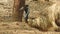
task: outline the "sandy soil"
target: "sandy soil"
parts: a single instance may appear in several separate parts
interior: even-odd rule
[[[59,32],[42,32],[34,28],[32,28],[28,25],[26,23],[18,22],[4,22],[6,23],[0,22],[0,34],[60,34]]]

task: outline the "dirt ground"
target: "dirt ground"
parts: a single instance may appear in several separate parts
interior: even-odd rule
[[[60,32],[43,32],[31,27],[25,23],[19,22],[9,22],[3,23],[5,22],[0,22],[0,34],[60,34]]]

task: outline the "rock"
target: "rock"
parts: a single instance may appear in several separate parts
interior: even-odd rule
[[[41,17],[36,18],[32,18],[28,19],[28,23],[29,25],[38,29],[42,31],[48,31],[49,28],[53,26],[52,25],[51,22],[50,24],[46,17],[41,16]]]
[[[52,29],[57,29],[58,27],[55,22],[56,16],[57,18],[57,14],[59,11],[60,10],[56,8],[58,8],[57,3],[58,5],[57,0],[55,3],[55,0],[52,2],[53,1],[49,1],[41,0],[43,1],[39,0],[39,1],[34,2],[36,1],[30,2],[29,7],[30,11],[29,9],[30,12],[28,22],[30,23],[27,23],[31,25],[30,26],[34,27],[40,30],[40,29],[48,31],[49,28],[52,27],[54,28]],[[57,10],[58,10],[58,11],[57,12]],[[41,21],[40,22],[40,20],[41,20]]]
[[[20,8],[25,5],[25,0],[0,0],[0,21],[3,21],[1,22],[6,21],[6,22],[13,21],[18,21],[22,20],[23,10],[21,10],[19,11]],[[23,3],[22,4],[22,2],[23,2]],[[19,20],[19,18],[20,18],[20,19]]]
[[[12,18],[11,15],[12,17],[13,5],[13,1],[11,0],[7,1],[9,0],[0,0],[0,21],[7,21],[8,19],[8,21],[12,19]]]

